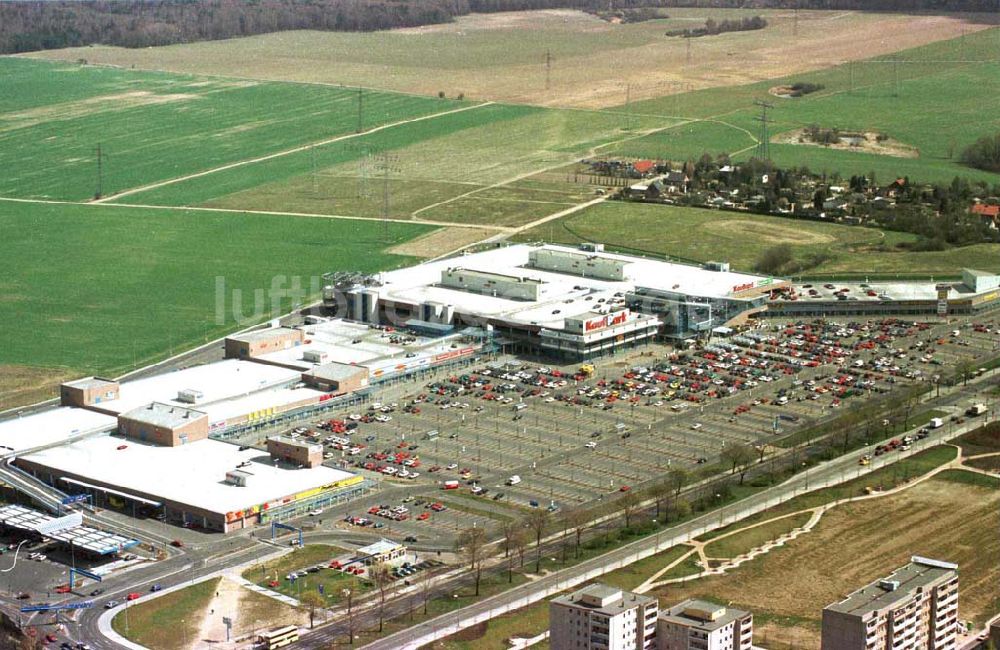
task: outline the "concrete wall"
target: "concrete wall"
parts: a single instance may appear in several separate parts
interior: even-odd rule
[[[142,420],[121,415],[118,419],[118,427],[120,432],[128,438],[164,446],[176,446],[202,440],[208,437],[209,428],[208,415],[203,415],[173,427],[154,424]]]
[[[852,615],[824,608],[822,618],[821,650],[863,650],[866,646],[866,621],[859,616]]]
[[[456,268],[442,270],[440,284],[446,287],[464,290],[480,294],[515,300],[524,300],[537,301],[544,293],[543,284],[537,281],[513,276],[506,276],[466,269]]]
[[[267,439],[267,451],[273,457],[309,468],[317,467],[323,463],[323,446],[317,444],[271,438]]]
[[[60,390],[60,401],[63,406],[88,407],[97,404],[118,399],[120,391],[120,385],[117,381],[107,380],[98,380],[101,384],[82,388],[68,384],[62,384]]]
[[[338,364],[344,367],[345,372],[351,368],[355,369],[354,373],[349,373],[344,376],[335,379],[321,376],[323,374],[314,370],[302,373],[302,381],[318,389],[338,394],[343,394],[355,392],[368,386],[369,370],[366,366],[348,366],[344,364]]]
[[[225,358],[249,359],[264,354],[294,347],[302,344],[304,337],[302,330],[281,327],[270,330],[258,331],[244,337],[225,338]]]
[[[631,262],[584,253],[580,253],[543,249],[529,251],[529,267],[579,276],[612,281],[624,281],[628,279],[627,270]]]

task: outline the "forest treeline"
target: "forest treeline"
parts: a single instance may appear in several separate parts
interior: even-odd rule
[[[371,31],[449,22],[462,15],[505,11],[574,8],[595,12],[608,10],[609,0],[17,0],[0,2],[0,54],[98,44],[114,45],[132,48],[228,38],[297,29],[336,31]],[[670,7],[843,9],[889,11],[997,11],[997,0],[614,0],[609,4],[617,10]]]
[[[749,31],[763,29],[767,26],[767,21],[759,15],[751,17],[745,17],[738,19],[729,19],[717,20],[710,18],[706,21],[705,25],[701,27],[670,30],[666,32],[666,36],[690,38],[715,35],[736,31]]]

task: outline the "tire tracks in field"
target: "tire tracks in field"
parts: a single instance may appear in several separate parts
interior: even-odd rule
[[[482,103],[416,117],[385,124],[362,132],[346,134],[254,158],[238,161],[199,172],[121,191],[92,201],[89,203],[103,204],[120,198],[228,170],[278,158],[334,143],[366,136],[395,127],[433,119],[448,115],[477,109],[495,104],[495,102],[488,101]]]
[[[280,216],[377,222],[383,222],[382,217],[369,217],[283,211],[256,210],[192,206],[172,206],[132,203],[101,203],[102,207],[142,209],[186,212],[190,211],[242,215],[265,216]],[[392,223],[426,225],[447,228],[458,228],[492,230],[502,233],[514,232],[514,228],[499,226],[440,221],[421,221],[398,219],[388,219]],[[0,202],[6,202],[53,205],[95,206],[96,202],[85,202],[42,199],[31,199],[8,197],[0,197]]]

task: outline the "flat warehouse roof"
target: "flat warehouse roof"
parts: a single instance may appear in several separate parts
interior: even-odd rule
[[[57,540],[99,554],[109,554],[138,545],[138,540],[107,532],[86,526],[77,526],[43,536]],[[9,526],[23,530],[30,530],[37,531],[39,527],[57,518],[17,505],[0,506],[0,521]]]
[[[454,305],[457,311],[521,323],[560,329],[564,326],[563,317],[583,312],[598,304],[598,300],[641,287],[657,290],[707,297],[727,297],[755,287],[765,286],[769,279],[761,276],[725,271],[714,271],[695,266],[603,252],[597,253],[587,252],[571,247],[548,245],[541,246],[522,244],[436,261],[382,274],[383,286],[377,289],[386,300],[415,304],[430,302]],[[461,290],[439,285],[441,272],[456,266],[469,270],[479,269],[497,274],[520,276],[527,274],[551,286],[550,298],[528,302]],[[607,280],[527,266],[532,250],[549,250],[625,262],[628,276],[624,281]]]
[[[116,413],[122,413],[155,402],[198,409],[204,405],[262,390],[293,383],[300,379],[300,374],[294,370],[239,360],[226,360],[218,362],[184,369],[121,384],[119,399],[99,403],[96,407]],[[179,402],[175,399],[179,391],[189,389],[201,392],[203,397],[194,404]]]
[[[219,402],[199,408],[208,414],[210,423],[220,423],[232,418],[237,418],[272,408],[283,408],[289,405],[309,400],[317,401],[327,393],[308,388],[279,388],[260,392]]]
[[[98,484],[103,484],[216,513],[226,513],[249,508],[313,489],[331,485],[356,476],[350,473],[326,467],[307,469],[286,469],[274,466],[268,453],[255,449],[239,450],[238,446],[214,440],[204,440],[173,447],[162,447],[130,441],[124,443],[119,437],[106,436],[84,440],[26,455],[23,459],[50,469],[57,476],[62,472]],[[225,484],[225,475],[244,461],[250,461],[251,465],[241,468],[252,475],[244,487]],[[128,444],[124,450],[116,449],[123,444]]]
[[[372,329],[366,325],[335,319],[326,322],[302,326],[306,342],[299,346],[259,355],[258,360],[285,365],[306,371],[329,362],[370,367],[376,362],[384,360],[407,359],[406,354],[412,354],[416,357],[431,356],[450,350],[455,337],[424,337],[401,330],[390,332],[380,329]],[[308,350],[326,353],[325,361],[317,363],[304,360],[302,354]],[[406,345],[389,342],[393,335],[415,337],[415,341]]]
[[[20,451],[56,443],[94,432],[113,429],[118,425],[115,417],[75,407],[59,407],[19,418],[0,421],[0,445],[16,451]]]

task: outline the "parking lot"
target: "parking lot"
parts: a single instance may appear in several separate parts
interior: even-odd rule
[[[917,382],[933,382],[967,362],[996,352],[998,337],[992,318],[935,324],[890,318],[862,320],[761,320],[753,326],[687,350],[659,344],[591,364],[551,366],[508,358],[422,383],[400,384],[387,389],[367,404],[320,421],[303,422],[297,434],[326,445],[329,464],[348,467],[381,481],[384,489],[396,486],[424,504],[409,503],[407,517],[393,518],[378,513],[403,504],[380,502],[379,494],[347,507],[349,515],[370,521],[361,529],[425,538],[432,529],[450,534],[489,518],[514,516],[531,507],[566,507],[630,490],[676,466],[691,469],[717,460],[727,445],[740,443],[760,446],[833,415],[853,400],[868,399]],[[449,508],[435,512],[426,507],[439,501]]]

